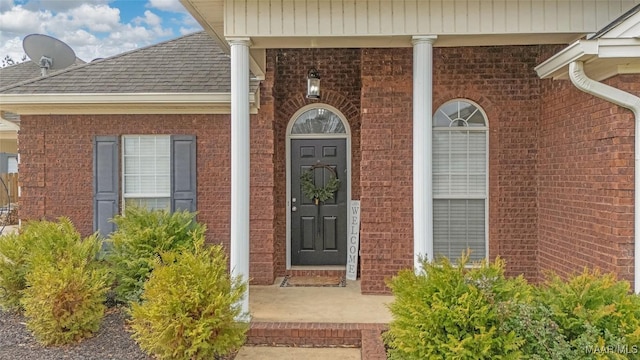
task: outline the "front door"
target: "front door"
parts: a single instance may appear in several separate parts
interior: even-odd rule
[[[291,265],[346,265],[347,235],[347,196],[346,139],[291,139],[291,251]],[[335,176],[340,180],[337,191],[333,194],[333,198],[322,201],[316,201],[304,195],[302,175],[309,170],[312,174],[313,184],[316,189],[323,189]]]

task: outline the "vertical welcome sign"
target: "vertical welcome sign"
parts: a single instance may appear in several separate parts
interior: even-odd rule
[[[349,280],[356,280],[357,276],[358,259],[359,249],[360,216],[360,200],[351,200],[349,231],[348,230],[347,252],[348,256],[347,260],[346,279]]]

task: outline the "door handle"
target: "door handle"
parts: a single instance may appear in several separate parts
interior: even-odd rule
[[[291,210],[292,212],[296,212],[297,211],[297,207],[296,206],[292,206]]]

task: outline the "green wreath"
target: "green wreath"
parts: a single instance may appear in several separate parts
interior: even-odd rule
[[[323,202],[329,199],[333,199],[335,192],[340,188],[340,179],[338,179],[335,170],[330,166],[322,164],[318,164],[306,171],[301,175],[302,191],[307,198],[314,200],[317,206],[320,201]],[[314,173],[316,168],[324,168],[329,170],[333,175],[324,187],[320,187],[314,185]]]

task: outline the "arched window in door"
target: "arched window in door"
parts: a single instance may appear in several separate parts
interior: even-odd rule
[[[297,118],[291,129],[291,134],[345,134],[346,130],[343,122],[339,116],[330,110],[325,108],[312,108],[305,111],[297,117]]]

